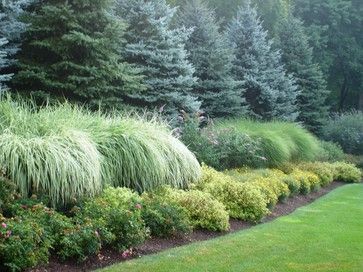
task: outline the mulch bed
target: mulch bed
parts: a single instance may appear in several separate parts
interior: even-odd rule
[[[51,257],[49,264],[33,269],[27,271],[30,272],[69,272],[90,271],[134,258],[142,257],[142,256],[159,252],[167,249],[189,244],[194,242],[206,240],[221,236],[241,230],[253,227],[255,224],[232,219],[230,221],[230,231],[219,233],[203,230],[196,230],[188,236],[169,238],[153,238],[148,240],[142,245],[134,249],[133,255],[132,257],[124,258],[121,253],[114,250],[105,248],[97,256],[89,257],[84,263],[79,263],[70,261],[61,263],[56,257]],[[336,188],[345,184],[340,182],[333,182],[330,185],[308,195],[299,195],[289,199],[284,203],[278,203],[274,208],[270,215],[265,218],[262,223],[271,221],[278,217],[290,214],[298,208],[307,205],[320,197],[328,193]]]

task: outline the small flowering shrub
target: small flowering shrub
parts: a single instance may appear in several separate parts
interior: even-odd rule
[[[237,182],[229,176],[204,165],[202,168],[203,172],[202,179],[195,186],[196,189],[209,193],[216,199],[225,205],[231,217],[243,220],[258,222],[268,213],[267,204],[267,199],[256,185],[247,182],[245,183]]]
[[[31,218],[21,218],[21,217],[6,219],[0,215],[0,265],[1,270],[20,271],[26,268],[33,267],[37,265],[44,264],[48,262],[52,241],[45,229]],[[3,264],[4,268],[1,268]]]
[[[142,196],[142,203],[143,207],[142,212],[142,217],[146,225],[150,230],[152,236],[165,237],[176,236],[176,235],[189,233],[192,229],[191,223],[190,223],[188,215],[187,210],[180,205],[174,201],[168,201],[158,191],[153,193],[144,193]]]
[[[86,260],[89,256],[97,254],[100,250],[102,246],[102,241],[97,228],[90,219],[75,225],[72,224],[63,229],[60,234],[56,245],[57,251],[57,255],[63,260],[74,258],[80,261]]]
[[[333,164],[334,172],[334,180],[346,182],[355,183],[361,182],[362,178],[362,174],[361,170],[354,165],[349,163],[341,162],[337,162]]]
[[[105,189],[103,193],[99,197],[86,201],[77,216],[82,220],[89,219],[95,224],[103,227],[113,234],[115,238],[112,242],[112,245],[118,250],[123,251],[129,248],[140,244],[144,242],[148,234],[141,213],[143,208],[141,204],[142,200],[137,194],[126,188],[110,188]]]
[[[330,163],[326,163],[316,162],[312,162],[310,163],[303,163],[298,165],[298,168],[302,170],[311,172],[315,174],[319,177],[320,183],[323,187],[329,184],[333,181],[334,177],[334,170]]]

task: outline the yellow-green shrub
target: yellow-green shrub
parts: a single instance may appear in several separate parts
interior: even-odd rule
[[[172,189],[168,187],[163,189],[163,193],[166,199],[170,201],[178,203],[181,206],[186,209],[190,221],[194,228],[201,228],[210,230],[215,231],[225,231],[229,229],[229,216],[224,205],[218,201],[213,198],[210,194],[196,190],[184,191],[185,190]]]
[[[303,163],[299,165],[298,164],[299,169],[311,172],[315,174],[319,177],[320,183],[322,186],[326,186],[334,180],[334,170],[329,163],[316,162],[312,163]]]
[[[224,204],[231,217],[246,220],[257,222],[268,213],[266,197],[261,192],[261,191],[256,185],[249,183],[243,183],[235,181],[233,178],[204,165],[203,168],[202,180],[194,186],[198,189],[211,194],[216,199]]]
[[[312,172],[300,170],[301,169],[296,169],[289,175],[292,177],[297,180],[300,184],[300,193],[305,194],[307,194],[320,188],[320,181],[318,176]]]
[[[362,179],[362,173],[360,169],[359,169],[354,165],[349,163],[341,162],[337,162],[332,164],[334,168],[334,180],[346,182],[359,183]]]

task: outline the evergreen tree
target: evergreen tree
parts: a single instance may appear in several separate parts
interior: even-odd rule
[[[359,109],[359,101],[361,101],[361,110],[363,110],[363,29],[363,0],[295,0],[294,10],[294,14],[303,20],[307,32],[309,36],[309,41],[314,50],[314,60],[318,62],[328,82],[328,89],[332,91],[329,104],[333,106],[335,110],[344,110],[354,108]]]
[[[199,78],[194,90],[202,100],[202,108],[206,113],[212,117],[216,117],[231,116],[244,113],[242,105],[241,88],[239,83],[234,81],[231,75],[233,53],[224,35],[219,32],[219,26],[213,11],[206,6],[201,0],[189,0],[182,8],[179,13],[177,23],[193,29],[192,33],[186,44],[186,47],[189,53],[189,60],[194,66],[196,71],[195,75]]]
[[[12,76],[11,66],[15,63],[15,55],[19,50],[21,39],[21,34],[26,30],[26,24],[20,21],[20,18],[23,14],[25,9],[34,1],[32,0],[3,0],[0,4],[0,62],[0,90],[4,90],[6,87],[4,82],[6,82],[10,80]]]
[[[286,73],[285,69],[281,62],[281,57],[280,52],[272,49],[272,41],[267,39],[267,32],[263,30],[262,24],[257,15],[255,8],[251,7],[249,1],[239,8],[236,16],[229,25],[227,29],[227,34],[231,43],[235,50],[235,55],[233,71],[235,79],[243,81],[243,86],[245,90],[244,95],[249,106],[251,115],[265,120],[278,119],[293,121],[297,118],[296,98],[298,94],[294,79]]]
[[[325,104],[327,97],[329,94],[326,87],[326,82],[322,73],[318,65],[313,62],[313,53],[312,49],[309,45],[308,38],[305,33],[302,22],[290,14],[286,19],[282,20],[278,28],[277,35],[277,45],[282,51],[282,59],[288,72],[293,74],[297,82],[300,92],[297,101],[299,111],[299,115],[297,120],[303,122],[307,128],[316,133],[318,133],[324,121],[328,116],[328,108]]]
[[[47,97],[64,98],[82,102],[88,102],[92,105],[97,106],[101,104],[114,107],[120,106],[121,98],[124,92],[132,92],[141,88],[140,77],[136,74],[136,70],[122,60],[120,52],[124,44],[123,37],[124,25],[121,20],[110,13],[112,1],[108,0],[91,1],[87,0],[70,1],[66,0],[42,0],[34,8],[32,16],[28,16],[27,21],[30,25],[24,35],[24,39],[19,57],[20,71],[13,79],[13,83],[16,90],[30,94],[42,101]]]
[[[5,46],[8,42],[7,39],[3,38],[0,38],[0,67],[6,67],[6,66],[8,62],[7,56],[7,52],[4,48],[4,44]],[[5,74],[1,73],[0,76],[0,95],[2,94],[5,89],[6,91],[6,86],[4,83],[10,80],[12,75],[13,74]]]
[[[160,108],[170,117],[175,117],[179,109],[189,112],[198,111],[200,104],[192,93],[196,79],[193,75],[194,69],[192,65],[187,58],[187,53],[185,49],[185,44],[190,33],[190,29],[182,28],[171,29],[171,22],[175,15],[176,9],[166,4],[165,0],[136,0],[132,1],[126,0],[118,0],[117,3],[116,13],[123,18],[125,18],[128,25],[126,37],[127,44],[124,50],[124,54],[128,62],[136,65],[142,72],[147,89],[144,93],[127,96],[129,103],[138,106],[146,106],[150,108]]]

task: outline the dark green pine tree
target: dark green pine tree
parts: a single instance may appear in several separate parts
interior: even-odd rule
[[[107,0],[100,0],[96,1],[84,0],[71,1],[65,0],[43,0],[34,6],[32,15],[27,17],[26,22],[30,24],[24,35],[24,39],[19,57],[19,71],[13,80],[13,84],[17,91],[32,95],[42,101],[46,98],[65,98],[71,100],[89,103],[94,106],[102,105],[112,107],[119,107],[123,93],[131,93],[142,88],[141,79],[134,68],[123,61],[120,53],[124,43],[123,37],[125,26],[120,19],[110,12],[113,1]]]
[[[193,74],[194,68],[187,58],[187,52],[185,48],[185,44],[191,31],[186,28],[171,28],[171,23],[177,10],[166,4],[165,0],[155,0],[151,1],[147,0],[117,0],[117,5],[116,12],[121,18],[125,18],[128,25],[125,37],[127,41],[127,45],[123,52],[128,62],[133,64],[141,70],[144,77],[147,90],[143,93],[129,96],[128,101],[136,106],[154,108],[159,108],[170,118],[175,118],[179,111],[194,112],[199,110],[200,104],[192,92],[196,79]]]
[[[195,86],[195,93],[202,99],[202,108],[206,113],[212,117],[234,116],[247,113],[243,106],[241,83],[232,79],[231,73],[232,67],[233,52],[228,43],[227,39],[219,31],[219,23],[216,18],[214,11],[208,8],[206,4],[201,0],[189,0],[180,8],[177,18],[177,25],[183,25],[194,30],[186,44],[189,55],[189,59],[195,68],[195,74],[198,78],[198,82]]]
[[[313,63],[313,51],[309,44],[308,38],[304,31],[302,21],[290,15],[282,21],[277,29],[277,42],[276,46],[281,49],[282,59],[288,72],[293,74],[297,82],[300,92],[297,101],[299,111],[299,115],[297,120],[303,122],[307,128],[315,133],[318,133],[324,121],[328,116],[328,108],[325,103],[329,93],[326,86],[326,82],[322,72],[317,64]]]
[[[265,120],[277,119],[290,121],[294,121],[298,115],[296,103],[297,91],[297,87],[292,76],[287,73],[282,63],[279,51],[273,49],[273,42],[267,38],[267,32],[263,29],[262,24],[257,15],[256,9],[251,6],[248,0],[245,5],[241,6],[237,12],[237,16],[232,20],[227,29],[227,34],[235,52],[235,57],[233,63],[233,68],[234,78],[243,82],[244,92],[245,97],[250,109],[250,115]]]

